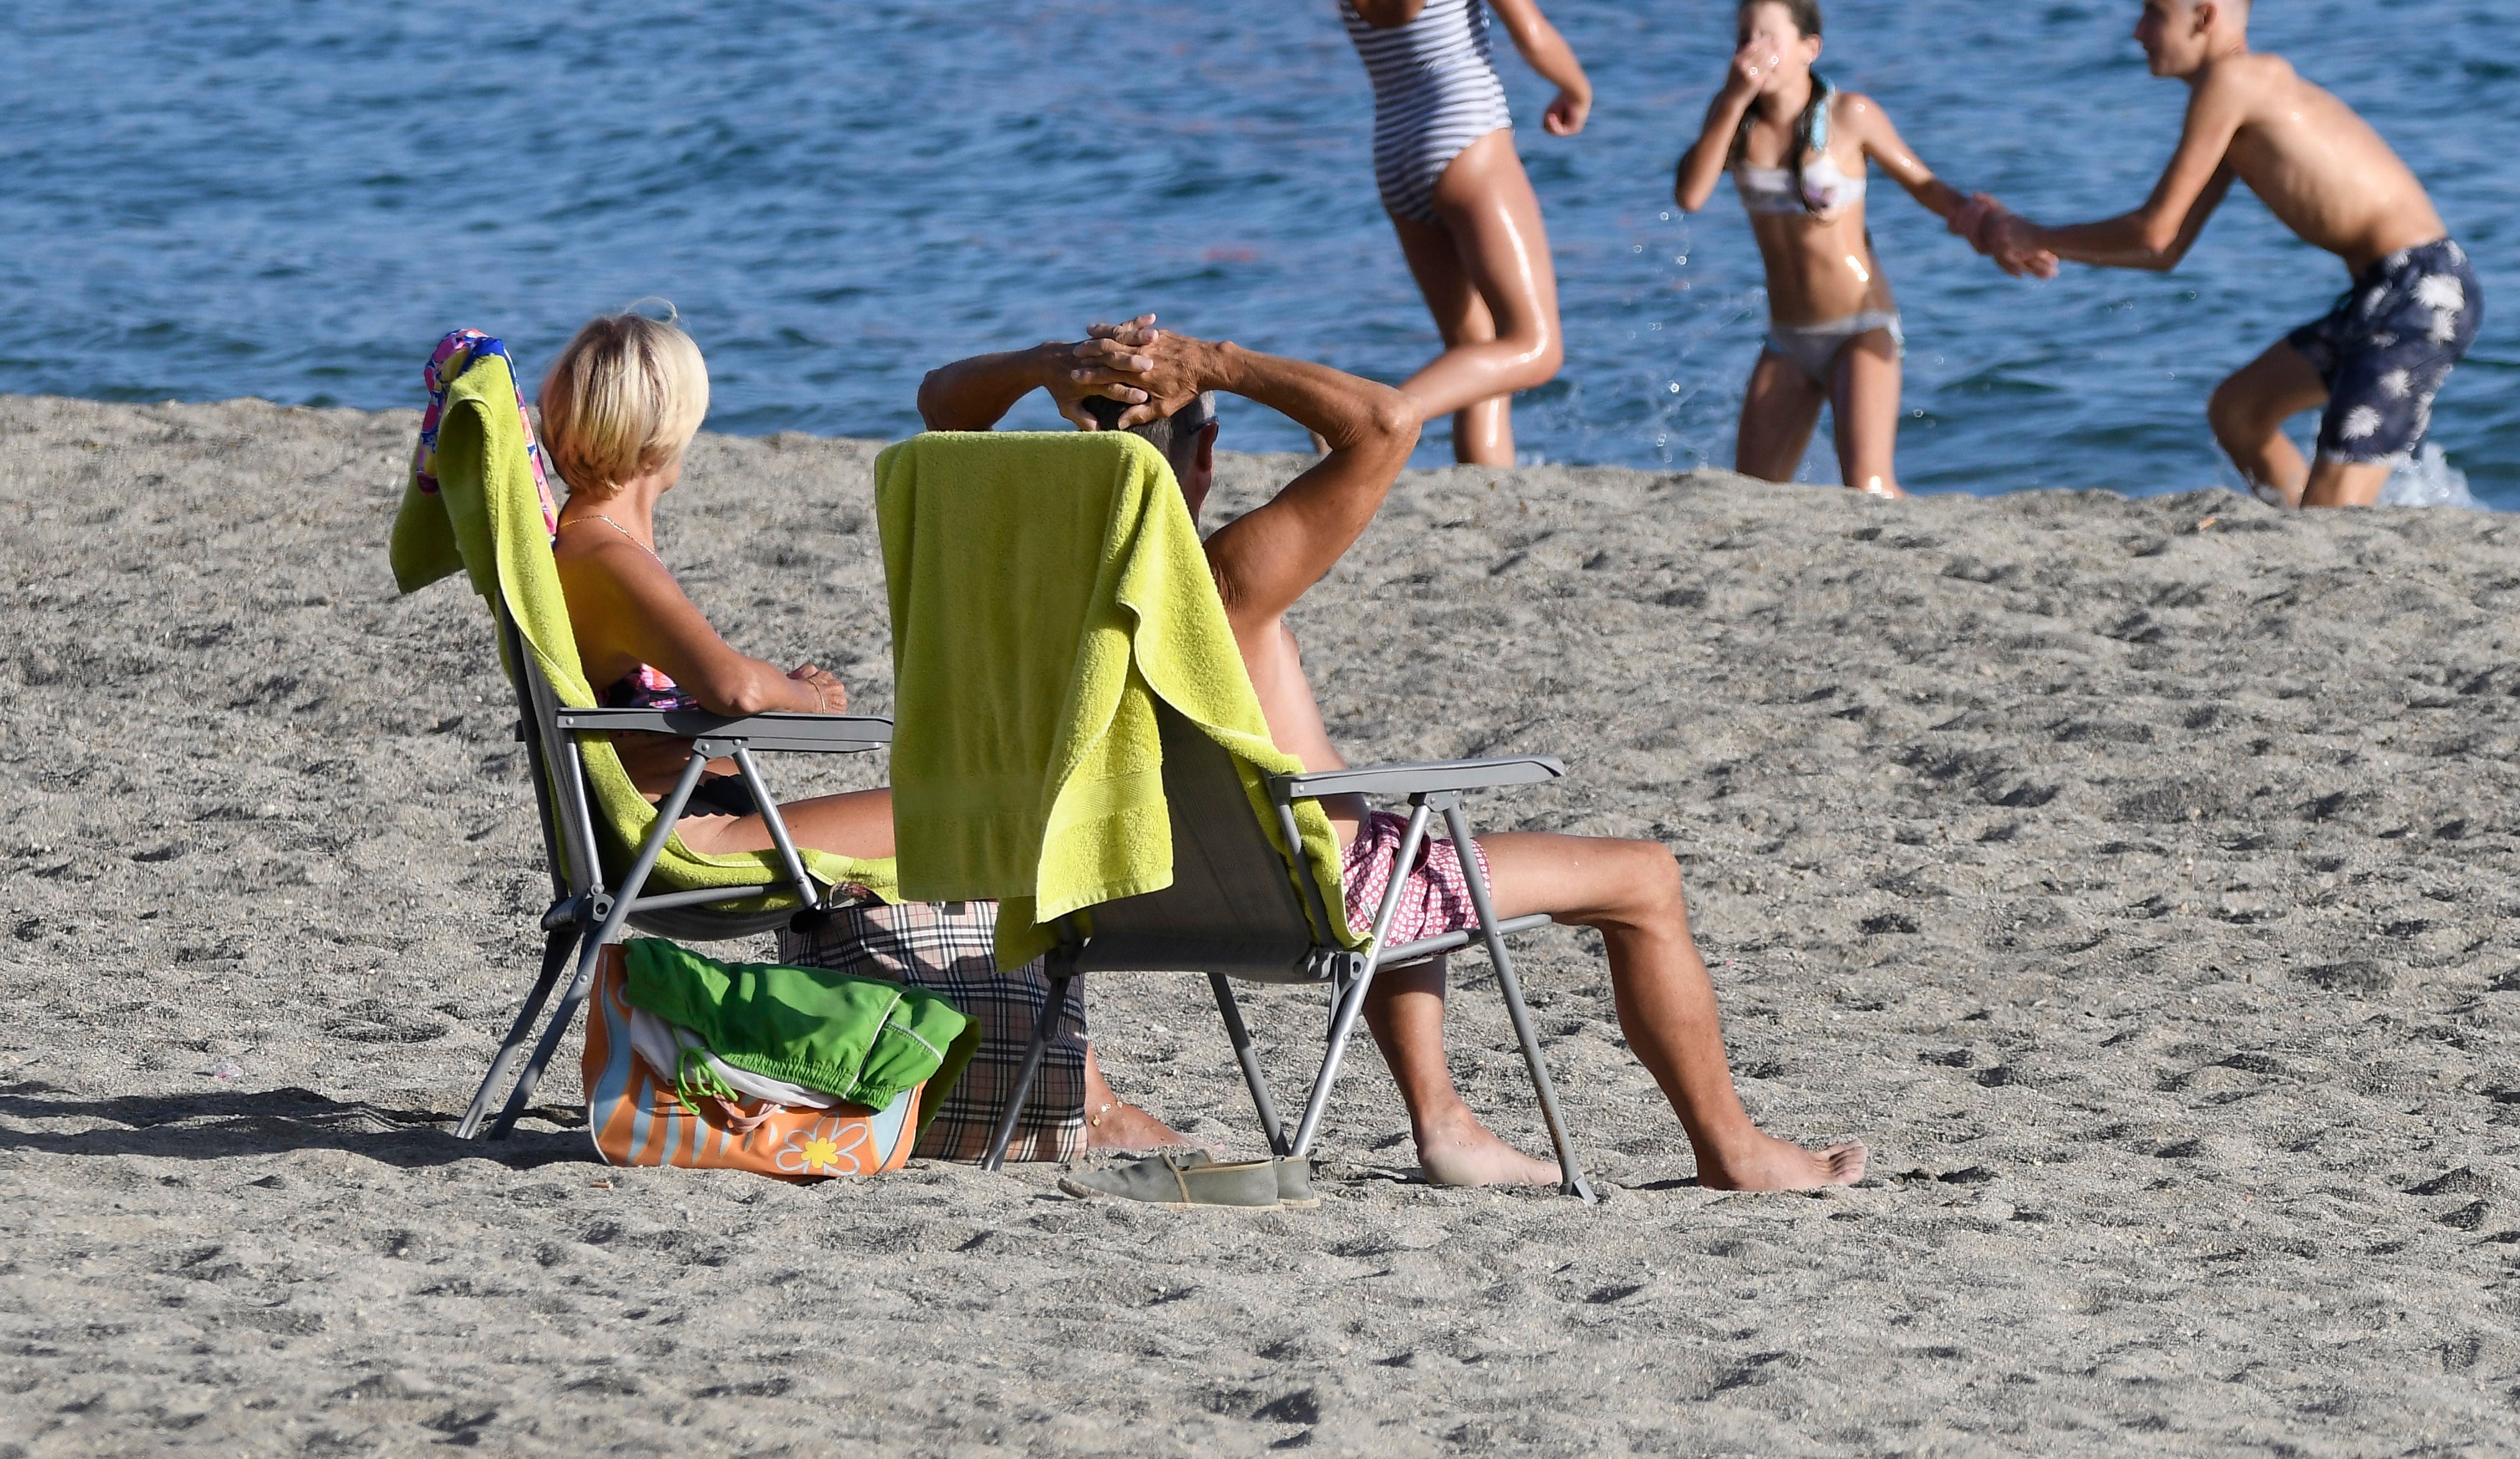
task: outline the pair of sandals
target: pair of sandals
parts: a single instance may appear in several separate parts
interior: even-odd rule
[[[1058,1180],[1058,1189],[1074,1198],[1121,1198],[1173,1210],[1211,1208],[1269,1209],[1275,1208],[1313,1209],[1322,1204],[1310,1181],[1310,1161],[1304,1157],[1284,1157],[1259,1161],[1218,1164],[1206,1150],[1160,1152],[1124,1165],[1076,1172]]]

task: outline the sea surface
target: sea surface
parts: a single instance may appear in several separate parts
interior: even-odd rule
[[[532,374],[588,315],[652,295],[672,300],[709,356],[716,430],[896,436],[915,430],[914,390],[926,368],[966,353],[1076,335],[1088,321],[1152,309],[1177,327],[1397,381],[1438,348],[1372,184],[1370,90],[1329,0],[755,3],[233,0],[8,0],[0,18],[10,66],[0,135],[0,389],[138,401],[238,397],[368,408],[417,404],[420,366],[439,332],[466,324],[505,335]],[[2296,242],[2240,192],[2170,276],[2076,269],[2046,286],[2006,280],[1877,175],[1871,224],[1911,339],[1900,471],[1912,489],[1978,492],[2092,486],[2145,493],[2232,482],[2202,419],[2213,382],[2328,305],[2347,282],[2337,262]],[[1704,0],[1549,0],[1548,9],[1592,70],[1598,104],[1581,137],[1548,138],[1536,123],[1551,92],[1500,40],[1500,62],[1555,249],[1569,350],[1562,377],[1517,402],[1526,458],[1640,465],[1729,464],[1737,405],[1765,322],[1759,259],[1730,188],[1694,218],[1670,205],[1670,177],[1732,51],[1732,6]],[[2138,204],[2174,144],[2186,90],[2149,77],[2130,35],[2136,0],[1836,0],[1822,68],[1878,100],[1931,167],[2047,221],[2098,217]],[[2364,111],[2424,178],[2486,285],[2485,331],[2438,406],[2436,440],[2480,499],[2520,506],[2520,168],[2510,144],[2520,7],[2504,0],[2260,0],[2254,37]],[[1265,409],[1228,406],[1228,445],[1293,450],[1302,434]],[[1419,449],[1421,465],[1450,460],[1440,424]],[[1806,473],[1835,479],[1824,436]],[[1013,420],[1057,423],[1037,395]]]

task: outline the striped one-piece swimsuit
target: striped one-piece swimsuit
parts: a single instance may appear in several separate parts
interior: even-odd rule
[[[1489,17],[1483,0],[1427,0],[1417,18],[1405,25],[1379,29],[1366,22],[1350,0],[1339,0],[1345,25],[1369,72],[1375,96],[1374,161],[1379,192],[1388,212],[1422,223],[1437,222],[1431,196],[1447,165],[1474,141],[1512,124],[1504,90],[1492,63]]]

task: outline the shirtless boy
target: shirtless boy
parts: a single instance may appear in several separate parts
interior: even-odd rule
[[[2260,495],[2289,506],[2367,506],[2376,502],[2393,466],[2410,459],[2426,437],[2434,396],[2472,342],[2482,315],[2479,284],[2417,179],[2369,124],[2280,58],[2248,50],[2249,0],[2146,0],[2135,31],[2155,75],[2181,78],[2192,88],[2183,136],[2150,199],[2136,212],[2061,229],[2037,226],[1981,196],[1950,225],[2003,261],[2041,250],[2090,265],[2169,271],[2182,258],[2235,179],[2246,183],[2296,235],[2343,259],[2354,283],[2329,315],[2295,331],[2217,387],[2208,410],[2217,439]],[[2307,463],[2280,430],[2286,419],[2315,407],[2324,408],[2316,463]]]
[[[967,359],[931,372],[920,390],[920,411],[930,429],[988,430],[1030,389],[1047,388],[1071,420],[1093,428],[1080,396],[1095,393],[1127,405],[1115,423],[1138,430],[1168,457],[1195,520],[1213,482],[1213,391],[1236,394],[1280,412],[1327,440],[1329,452],[1264,505],[1208,535],[1204,548],[1234,633],[1277,743],[1315,771],[1340,767],[1283,616],[1366,530],[1417,443],[1419,411],[1401,391],[1326,368],[1155,330],[1148,315],[1122,327],[1097,327],[1092,339]],[[1730,1078],[1714,992],[1688,928],[1679,865],[1660,843],[1508,832],[1479,841],[1500,917],[1542,911],[1603,934],[1622,1032],[1680,1115],[1705,1185],[1731,1189],[1797,1189],[1861,1180],[1868,1153],[1856,1143],[1812,1152],[1761,1132],[1743,1110]],[[1377,977],[1366,1015],[1410,1112],[1420,1164],[1430,1180],[1451,1184],[1555,1183],[1558,1168],[1516,1151],[1480,1126],[1455,1090],[1444,1060],[1442,970],[1424,965]],[[1473,924],[1451,843],[1433,840],[1409,875],[1403,914],[1418,918],[1409,937]],[[1360,883],[1389,872],[1398,849],[1394,818],[1348,798],[1324,804],[1346,851],[1352,921]]]

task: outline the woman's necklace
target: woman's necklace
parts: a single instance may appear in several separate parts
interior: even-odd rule
[[[586,517],[574,518],[561,524],[564,526],[591,518],[608,525],[638,546],[652,557],[661,561],[653,547],[644,541],[612,519],[601,513],[589,513]]]

